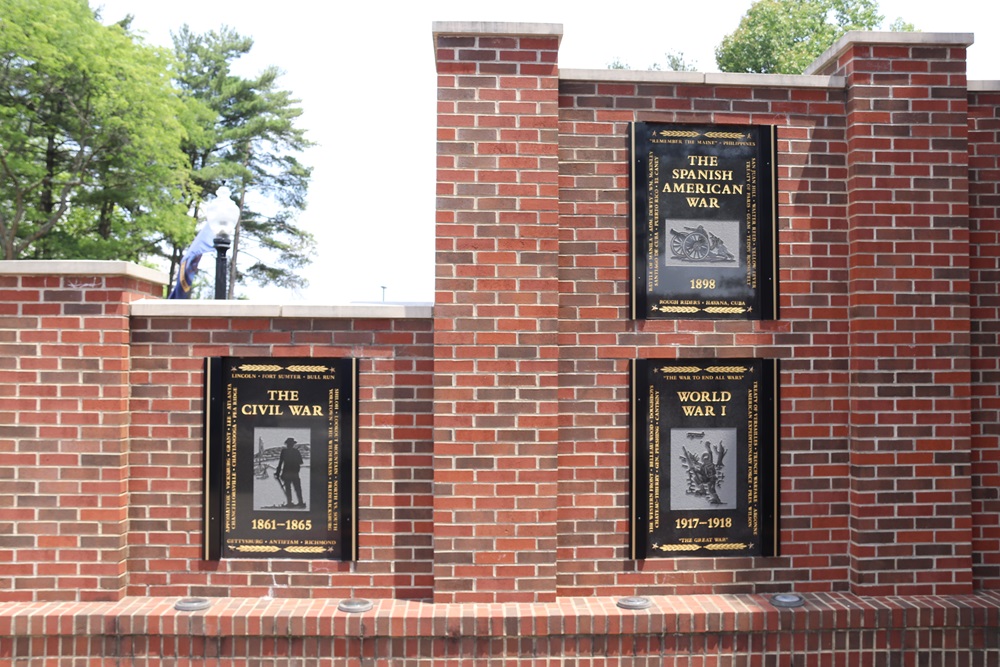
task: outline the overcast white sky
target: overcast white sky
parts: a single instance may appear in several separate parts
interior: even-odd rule
[[[256,40],[251,54],[241,65],[248,76],[271,64],[286,72],[279,84],[300,99],[304,110],[302,125],[317,145],[304,159],[314,167],[308,207],[298,221],[317,237],[317,255],[305,274],[311,285],[299,294],[286,290],[247,290],[252,299],[271,302],[340,303],[383,300],[396,301],[433,301],[435,78],[431,26],[433,21],[498,21],[562,23],[561,68],[605,68],[616,56],[638,70],[663,60],[665,51],[679,51],[702,72],[716,71],[713,48],[736,27],[752,0],[581,2],[577,0],[497,0],[490,2],[435,0],[390,3],[308,0],[92,0],[92,6],[102,6],[105,23],[133,14],[133,27],[145,33],[149,42],[169,47],[170,33],[185,23],[198,33],[227,25]],[[881,0],[880,7],[888,22],[900,16],[925,32],[968,32],[976,35],[968,57],[970,79],[1000,80],[1000,3],[977,0]]]

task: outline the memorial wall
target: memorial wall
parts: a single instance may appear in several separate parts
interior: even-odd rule
[[[775,664],[885,664],[893,656],[933,655],[944,664],[993,664],[1000,606],[1000,377],[996,286],[1000,253],[1000,83],[966,81],[964,56],[972,35],[849,33],[803,76],[559,70],[560,26],[528,24],[435,23],[438,111],[435,304],[431,307],[349,307],[165,302],[158,273],[123,263],[0,262],[0,447],[8,456],[0,579],[0,656],[17,659],[102,654],[143,665],[174,658],[347,657],[359,664],[411,656],[419,664],[454,664],[468,656],[562,664],[568,655],[604,664],[678,664],[689,655],[773,660]],[[204,625],[177,618],[176,599],[209,599]],[[338,600],[374,600],[374,610],[345,618]],[[806,606],[778,612],[772,595],[801,594]],[[652,601],[638,613],[615,605],[624,598]]]

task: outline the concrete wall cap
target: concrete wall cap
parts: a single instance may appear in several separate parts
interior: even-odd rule
[[[560,74],[560,81],[613,82],[655,83],[723,86],[803,88],[843,89],[846,84],[845,77],[835,76],[735,73],[711,73],[635,70],[579,69],[561,69]]]
[[[440,22],[434,21],[432,26],[433,45],[436,51],[438,47],[438,37],[442,35],[457,36],[533,36],[537,37],[552,36],[558,37],[560,44],[563,33],[563,24],[537,23],[498,22]]]
[[[975,80],[973,81],[968,81],[967,88],[970,92],[996,92],[1000,91],[1000,80]]]
[[[435,37],[442,34],[453,35],[488,35],[492,36],[501,35],[552,36],[563,37],[563,24],[553,23],[487,22],[479,21],[434,21],[432,25],[432,31]]]
[[[99,276],[124,276],[138,279],[165,286],[169,281],[168,275],[160,271],[126,261],[108,260],[0,260],[0,275]]]
[[[141,299],[130,303],[132,317],[217,317],[240,318],[303,318],[326,319],[429,319],[434,315],[431,304],[370,304],[324,305],[297,304],[291,305],[254,303],[250,301]]]
[[[970,33],[901,32],[851,31],[840,38],[811,64],[806,68],[804,75],[812,74],[826,67],[830,62],[834,61],[851,46],[857,44],[870,44],[929,45],[940,46],[944,45],[969,47],[974,41],[974,35]]]

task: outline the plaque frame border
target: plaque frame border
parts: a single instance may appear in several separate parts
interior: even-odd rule
[[[768,179],[767,187],[758,189],[758,203],[768,196],[770,216],[768,224],[758,225],[758,249],[767,248],[767,254],[758,253],[757,276],[757,292],[760,302],[760,309],[755,317],[738,318],[700,317],[695,319],[709,321],[760,321],[780,319],[779,240],[779,176],[778,125],[646,121],[632,121],[628,123],[629,225],[629,319],[649,321],[686,319],[682,317],[653,317],[646,314],[649,292],[639,280],[640,269],[644,270],[649,261],[643,244],[639,243],[639,237],[645,233],[641,229],[647,220],[646,210],[640,212],[639,167],[640,157],[637,153],[636,125],[659,125],[675,127],[711,125],[722,128],[759,128],[765,131],[768,146],[766,151],[770,168],[761,171]]]
[[[661,556],[649,557],[648,530],[648,518],[641,515],[641,500],[646,494],[640,494],[639,473],[646,469],[642,464],[646,459],[638,454],[640,426],[645,427],[644,413],[639,407],[639,377],[648,377],[648,367],[653,364],[714,363],[744,363],[760,365],[760,396],[758,416],[759,489],[770,489],[771,493],[760,493],[760,552],[748,557],[777,557],[780,553],[780,360],[775,358],[643,358],[630,360],[629,376],[630,404],[629,483],[629,515],[628,558],[632,560],[661,560]],[[709,556],[715,558],[746,557],[748,556],[728,555]],[[703,554],[695,556],[675,556],[702,558],[707,557]]]
[[[202,558],[207,561],[222,561],[222,511],[224,500],[221,471],[225,463],[224,383],[223,360],[234,358],[267,361],[293,359],[293,357],[261,357],[224,355],[217,357],[206,357],[203,364],[204,382],[203,436],[202,441],[203,464],[202,469],[203,495],[203,541]],[[350,408],[342,412],[350,422],[342,429],[345,436],[343,444],[349,447],[350,485],[345,494],[350,501],[343,511],[341,536],[343,543],[342,557],[332,562],[355,562],[359,561],[358,544],[358,488],[359,458],[358,421],[360,396],[358,392],[360,375],[358,357],[294,357],[295,361],[350,361]]]

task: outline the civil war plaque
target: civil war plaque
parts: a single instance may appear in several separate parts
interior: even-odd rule
[[[357,506],[356,406],[357,362],[351,358],[270,358],[224,357],[205,359],[205,558],[275,558],[356,560]]]
[[[678,557],[778,556],[778,361],[766,359],[694,359],[678,360],[644,359],[632,363],[631,557],[636,559]]]
[[[777,158],[776,127],[770,126],[696,125],[637,122],[630,125],[631,223],[631,315],[633,319],[711,319],[762,320],[778,318],[777,241]]]

